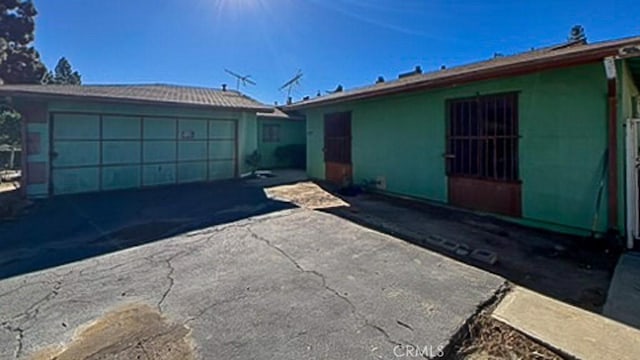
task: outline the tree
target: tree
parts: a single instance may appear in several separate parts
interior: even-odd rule
[[[55,68],[55,73],[48,71],[42,80],[43,84],[58,84],[77,85],[81,85],[81,76],[78,72],[73,70],[71,65],[68,60],[63,56],[58,62]]]
[[[31,0],[0,0],[0,84],[39,84],[46,72],[46,67],[42,62],[38,53],[32,45],[34,40],[35,20],[37,12]],[[20,145],[21,140],[20,131],[21,115],[9,106],[0,104],[0,144]]]
[[[6,144],[20,146],[21,132],[21,115],[17,112],[10,108],[0,105],[0,145]]]
[[[40,83],[46,71],[38,53],[32,45],[34,39],[35,19],[37,12],[31,0],[0,0],[0,81],[7,84],[35,84]]]

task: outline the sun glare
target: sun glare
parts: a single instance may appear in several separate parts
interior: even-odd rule
[[[200,0],[200,3],[208,9],[208,11],[213,11],[215,18],[220,21],[227,20],[231,20],[235,21],[244,19],[248,16],[259,14],[268,6],[267,0]]]
[[[214,0],[216,7],[217,12],[221,15],[232,13],[236,13],[246,11],[250,11],[254,10],[258,8],[262,5],[263,0]]]

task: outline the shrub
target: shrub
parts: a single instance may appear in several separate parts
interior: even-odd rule
[[[287,164],[293,168],[304,169],[306,168],[306,144],[291,144],[277,147],[274,152],[274,155],[280,164]]]

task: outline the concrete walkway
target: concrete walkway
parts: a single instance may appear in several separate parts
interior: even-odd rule
[[[640,331],[636,329],[604,317],[558,301],[520,287],[516,287],[499,303],[491,316],[524,333],[548,346],[574,358],[584,360],[635,360],[640,359]]]
[[[640,253],[626,253],[621,256],[613,276],[610,287],[607,300],[603,311],[604,315],[634,327],[640,329]]]
[[[421,348],[446,346],[469,318],[505,284],[502,278],[457,262],[401,240],[367,229],[332,215],[305,209],[293,209],[200,230],[183,235],[45,270],[0,281],[0,359],[32,359],[33,352],[46,353],[40,358],[82,359],[84,354],[93,354],[92,358],[145,359],[397,359],[404,345]]]

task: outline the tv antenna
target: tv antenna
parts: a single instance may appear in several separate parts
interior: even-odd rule
[[[254,81],[250,79],[252,75],[247,75],[243,76],[236,73],[230,70],[226,69],[225,68],[225,72],[236,78],[237,82],[237,90],[240,90],[240,86],[242,83],[242,86],[247,86],[247,84],[252,85],[257,85]]]
[[[300,80],[303,76],[302,70],[298,70],[297,74],[278,89],[281,91],[287,88],[287,98],[290,98],[292,89],[295,87],[300,85]]]

